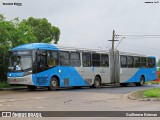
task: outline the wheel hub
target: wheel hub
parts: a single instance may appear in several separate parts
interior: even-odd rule
[[[57,87],[55,86],[57,85],[55,81],[52,81],[51,83],[53,87]]]

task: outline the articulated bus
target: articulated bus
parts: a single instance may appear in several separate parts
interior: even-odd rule
[[[54,90],[60,87],[80,87],[84,86],[97,87],[104,85],[111,84],[119,84],[124,86],[130,83],[133,83],[138,86],[142,86],[145,82],[157,79],[156,78],[156,62],[155,57],[145,55],[126,52],[121,52],[117,50],[102,50],[96,49],[98,50],[83,49],[64,47],[52,44],[40,43],[33,43],[31,44],[27,44],[16,47],[9,51],[9,58],[8,83],[12,85],[23,85],[28,86],[29,89],[33,90],[39,87],[48,87],[49,90]]]

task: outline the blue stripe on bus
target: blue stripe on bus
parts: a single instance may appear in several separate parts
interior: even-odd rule
[[[33,74],[32,78],[34,85],[39,86],[48,86],[50,85],[50,81],[52,77],[53,76],[57,76],[60,80],[60,87],[78,86],[89,86],[91,85],[87,83],[78,72],[75,68],[70,66],[69,67],[67,66],[68,67],[63,66],[65,67],[61,66],[57,66],[57,67],[51,69],[35,74]],[[69,83],[68,85],[65,85],[64,82],[65,79],[68,79]]]
[[[87,83],[78,72],[74,67],[68,66],[64,67],[62,66],[58,66],[56,67],[51,69],[35,74],[32,75],[32,80],[35,86],[49,86],[50,84],[50,80],[52,76],[56,76],[59,77],[60,81],[60,87],[78,86],[91,86],[91,84]],[[149,68],[139,68],[139,69],[130,79],[125,81],[124,83],[130,83],[139,82],[141,75],[144,75],[145,77],[145,82],[156,79],[155,68],[150,68],[150,70],[148,71]],[[18,72],[12,73],[14,72],[9,72],[8,75],[8,77],[23,77],[25,72]],[[67,85],[64,84],[64,79],[68,79],[69,80],[69,84]]]
[[[140,82],[140,78],[142,74],[143,75],[145,76],[145,82],[151,81],[152,80],[156,80],[157,78],[156,74],[155,71],[156,73],[156,68],[139,68],[139,69],[130,79],[125,81],[124,83],[129,83]]]
[[[23,77],[25,72],[8,72],[8,77]]]

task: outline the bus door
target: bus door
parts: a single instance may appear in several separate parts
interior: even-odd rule
[[[33,70],[35,74],[36,72],[36,75],[34,75],[34,79],[36,79],[36,84],[39,86],[43,86],[47,84],[48,80],[48,74],[50,73],[46,72],[44,72],[48,69],[47,64],[47,51],[45,50],[38,50],[40,51],[35,51],[35,55],[33,56],[35,56],[35,60],[33,62]]]
[[[110,83],[119,83],[120,81],[120,65],[119,62],[120,64],[119,59],[119,51],[117,50],[112,51],[114,50],[110,50],[109,54],[110,58],[109,56],[110,60]]]
[[[107,54],[101,54],[100,67],[101,65],[100,69],[101,79],[102,79],[101,83],[110,83],[110,74],[109,61],[109,55]]]
[[[64,85],[65,87],[70,86],[71,86],[70,76],[69,65],[70,67],[69,53],[70,52],[65,51],[61,51],[60,50],[59,55],[60,59],[59,57],[60,62],[59,71],[60,79],[63,80],[64,80]]]
[[[91,53],[82,53],[82,67],[83,65],[81,72],[81,74],[84,80],[85,80],[85,84],[88,85],[90,85],[93,81],[95,79],[91,79],[93,78],[93,75],[94,67],[91,67]]]
[[[120,62],[121,66],[120,73],[120,81],[121,83],[126,82],[128,82],[129,79],[129,82],[135,82],[136,78],[135,74],[138,70],[140,66],[140,59],[139,57],[135,57],[126,55],[120,55]],[[135,61],[136,63],[133,62]],[[136,64],[136,68],[135,66]]]
[[[69,71],[70,81],[72,86],[83,86],[84,85],[84,81],[82,80],[80,74],[81,76],[82,67],[81,69],[81,64],[80,53],[78,52],[70,52],[70,66],[71,64]]]

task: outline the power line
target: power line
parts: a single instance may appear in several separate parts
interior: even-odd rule
[[[118,49],[124,50],[131,51],[129,50],[134,51],[136,52],[136,50],[139,54],[139,52],[143,52],[145,54],[151,55],[151,54],[156,56],[157,57],[159,56],[160,52],[159,53],[160,49],[156,48],[148,47],[144,45],[146,44],[141,45],[137,44],[139,45],[131,43],[132,45],[132,47],[127,47],[131,45],[127,43],[126,45],[126,42],[122,43],[124,44],[123,46]],[[118,35],[120,39],[121,38],[125,37],[126,40],[124,41],[131,39],[136,39],[134,40],[138,39],[136,40],[141,39],[150,39],[155,40],[153,39],[158,39],[160,38],[160,34],[148,34],[150,35],[146,34],[135,34],[131,35],[127,34],[121,34],[123,35],[118,34],[117,37]],[[123,39],[121,39],[118,44],[116,48],[117,49],[121,43]]]
[[[120,44],[125,37],[123,37],[119,42],[117,46],[116,45],[116,50]]]
[[[146,38],[144,39],[151,38],[160,38],[160,35],[156,34],[158,35],[118,35],[116,36],[126,37],[128,39],[143,39]]]
[[[160,38],[160,35],[117,35],[120,36],[126,36],[127,37],[128,36],[133,37],[137,36],[135,37],[139,36],[141,37],[142,36],[159,36]]]
[[[125,45],[121,48],[120,49],[130,50],[133,51],[137,51],[138,52],[143,51],[143,53],[148,54],[159,54],[160,49],[152,48],[148,47],[150,48],[144,46],[136,45],[131,44],[134,46],[130,47],[125,47],[127,46],[131,46],[128,44],[124,43]],[[144,49],[145,49],[145,50],[144,51]]]

